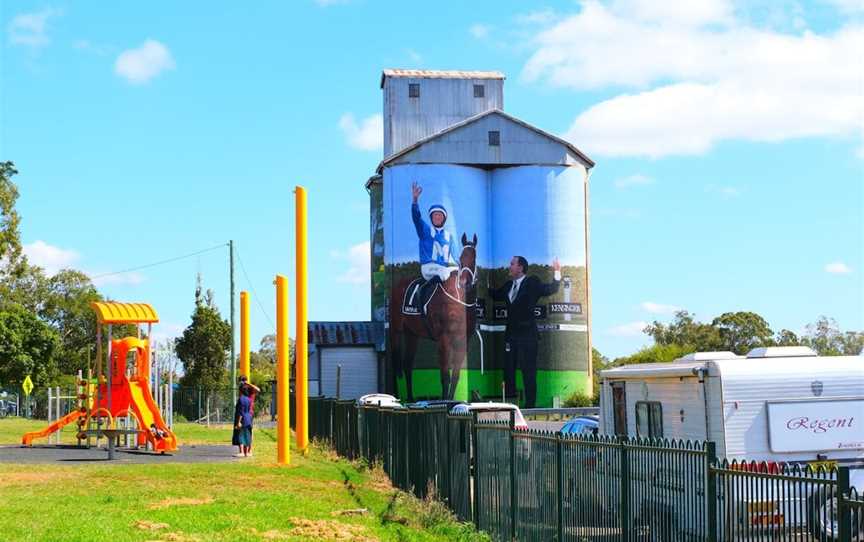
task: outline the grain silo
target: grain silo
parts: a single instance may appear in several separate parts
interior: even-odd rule
[[[575,392],[591,392],[589,263],[588,252],[588,171],[595,164],[572,144],[503,112],[503,74],[496,72],[384,70],[381,81],[384,98],[384,159],[367,185],[371,198],[372,284],[372,321],[382,322],[387,331],[386,359],[383,366],[385,388],[405,400],[448,396],[466,400],[477,395],[487,398],[506,398],[528,406],[546,406]]]

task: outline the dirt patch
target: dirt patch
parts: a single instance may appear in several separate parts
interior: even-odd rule
[[[30,471],[28,472],[5,472],[0,479],[0,487],[36,485],[61,482],[65,479],[72,478],[72,474],[67,472],[49,471],[39,472],[41,471]]]
[[[169,525],[166,523],[154,522],[146,520],[137,520],[134,524],[138,529],[150,531],[154,531],[169,528]]]
[[[167,498],[157,502],[152,503],[147,507],[152,510],[161,509],[176,506],[194,506],[210,504],[214,502],[213,498],[209,496],[202,498]]]
[[[368,542],[378,542],[377,538],[367,535],[365,527],[358,525],[342,523],[330,520],[310,520],[302,518],[292,518],[291,521],[295,526],[287,532],[287,536],[294,537],[300,537],[325,541],[345,541]]]

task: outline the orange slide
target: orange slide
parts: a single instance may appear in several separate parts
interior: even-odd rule
[[[66,425],[73,422],[79,418],[82,414],[79,410],[74,410],[41,430],[37,431],[29,432],[23,435],[22,440],[22,444],[26,446],[32,445],[33,439],[45,437],[52,433],[59,430]]]
[[[138,379],[129,379],[128,383],[130,395],[130,403],[141,423],[141,429],[146,432],[147,439],[152,445],[154,451],[165,452],[177,450],[177,443],[175,435],[170,431],[162,418],[146,383]]]

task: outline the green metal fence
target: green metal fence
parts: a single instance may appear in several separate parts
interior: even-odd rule
[[[584,436],[516,429],[513,422],[477,420],[477,415],[449,415],[445,407],[414,409],[356,405],[352,402],[310,397],[310,429],[316,437],[332,444],[340,455],[380,463],[395,486],[422,498],[431,494],[441,500],[463,521],[471,521],[497,541],[726,541],[864,542],[864,497],[850,485],[848,466],[822,470],[800,465],[719,461],[713,443]]]

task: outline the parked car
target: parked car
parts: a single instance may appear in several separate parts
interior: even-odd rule
[[[402,406],[401,402],[395,397],[389,394],[377,393],[363,395],[355,401],[358,406],[376,406],[401,408]]]
[[[567,421],[562,427],[560,431],[563,434],[586,435],[597,435],[599,430],[599,416],[587,415],[589,416],[576,416]]]
[[[528,429],[528,425],[518,406],[509,403],[491,402],[480,402],[476,403],[461,403],[454,406],[450,409],[450,414],[455,415],[467,415],[473,412],[478,412],[477,417],[478,421],[499,421],[504,422],[510,420],[510,412],[515,410],[515,417],[514,424],[516,429]]]
[[[441,399],[436,399],[432,400],[423,400],[408,404],[407,407],[417,409],[423,408],[446,407],[449,411],[453,406],[464,403],[460,401]]]

